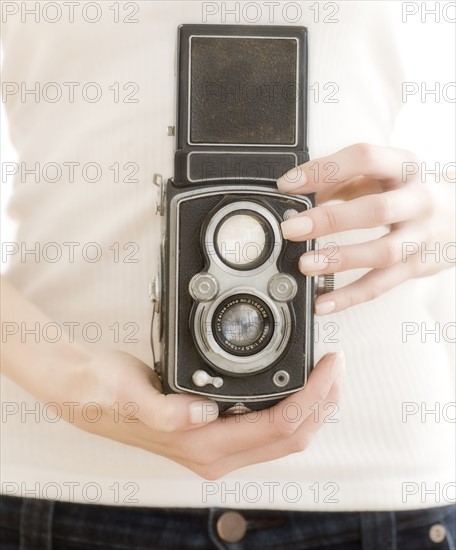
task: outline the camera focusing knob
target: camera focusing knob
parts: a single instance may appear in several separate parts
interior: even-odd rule
[[[330,292],[334,290],[334,274],[328,274],[324,275],[320,275],[316,277],[316,295],[318,296]]]
[[[202,370],[196,370],[192,376],[192,380],[195,386],[199,387],[203,387],[211,383],[215,388],[220,388],[223,384],[223,379],[219,377],[213,377],[209,375],[206,371]]]
[[[206,272],[202,272],[193,276],[189,284],[189,292],[191,296],[195,301],[202,302],[209,301],[215,298],[219,290],[218,280],[212,275]]]

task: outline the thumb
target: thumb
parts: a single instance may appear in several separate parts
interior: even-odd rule
[[[137,401],[138,409],[136,416],[140,421],[155,430],[165,432],[180,431],[200,427],[217,419],[219,415],[219,409],[215,400],[203,399],[187,394],[173,394],[165,395],[158,389],[160,386],[158,376],[149,368],[150,373],[145,373],[148,379],[146,383],[138,383],[134,391]]]

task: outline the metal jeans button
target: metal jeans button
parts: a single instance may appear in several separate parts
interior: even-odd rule
[[[245,535],[247,528],[247,523],[244,517],[240,513],[233,511],[224,512],[218,519],[216,526],[217,533],[220,538],[221,539],[226,542],[232,543],[240,541]]]
[[[433,524],[429,530],[429,537],[431,541],[435,543],[439,543],[445,540],[446,536],[446,530],[444,526],[440,524]]]

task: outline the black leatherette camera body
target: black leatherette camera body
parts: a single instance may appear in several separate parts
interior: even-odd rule
[[[160,322],[161,360],[156,365],[166,392],[187,392],[216,400],[222,411],[241,412],[266,408],[303,387],[313,364],[313,331],[314,279],[301,274],[297,268],[300,255],[313,249],[314,243],[285,241],[280,234],[280,221],[314,206],[314,195],[286,195],[277,191],[276,180],[284,173],[308,160],[306,140],[307,32],[304,27],[216,25],[183,25],[178,29],[177,74],[178,80],[175,173],[162,187],[164,225],[161,263]],[[239,243],[231,237],[239,229],[241,237],[251,231],[257,236],[260,227],[266,236],[254,242],[244,241],[242,250],[234,250]],[[251,254],[238,260],[235,254]]]

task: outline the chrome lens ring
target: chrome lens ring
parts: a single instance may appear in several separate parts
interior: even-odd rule
[[[258,203],[251,201],[238,200],[230,203],[219,209],[210,219],[205,231],[204,240],[204,246],[211,263],[215,264],[226,273],[233,275],[247,274],[254,275],[270,268],[271,263],[276,263],[282,249],[283,243],[279,222],[275,216],[270,210]],[[248,225],[248,231],[243,233],[242,228]],[[221,248],[225,238],[225,251]]]
[[[253,296],[251,287],[235,287],[224,293],[211,303],[199,303],[196,309],[193,322],[195,343],[206,361],[219,371],[237,374],[249,374],[263,370],[271,366],[282,354],[285,350],[290,338],[292,326],[290,309],[287,303],[275,303],[265,294],[257,290]],[[234,354],[230,344],[221,345],[220,338],[217,334],[217,312],[221,311],[226,304],[233,300],[233,297],[246,295],[252,297],[260,304],[264,304],[268,307],[267,315],[271,320],[263,337],[251,354]],[[231,344],[237,345],[235,340],[239,338],[239,334],[234,334]],[[247,340],[255,338],[255,332],[250,332],[247,336]],[[262,326],[262,333],[266,327]],[[240,338],[245,337],[242,332]]]
[[[233,211],[225,216],[216,227],[214,234],[214,247],[219,259],[226,265],[234,269],[243,271],[255,269],[263,264],[271,255],[274,245],[274,233],[269,223],[264,217],[253,210],[242,209]]]

